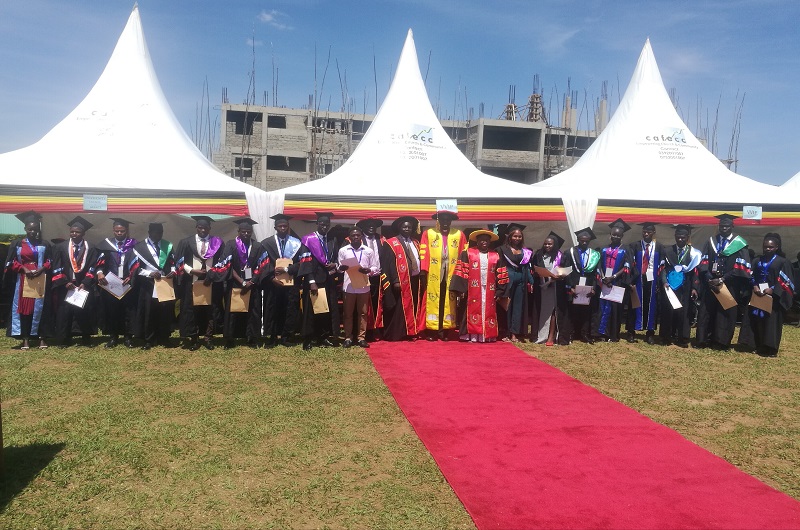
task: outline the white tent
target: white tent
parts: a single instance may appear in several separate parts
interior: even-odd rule
[[[781,190],[783,190],[794,193],[800,195],[800,171],[793,176],[788,179],[785,183],[780,186]]]
[[[168,236],[173,225],[184,231],[193,227],[193,221],[181,221],[177,213],[225,214],[239,216],[248,214],[248,204],[262,204],[265,192],[224,175],[205,158],[182,129],[165,98],[155,73],[144,37],[138,7],[134,8],[104,71],[84,100],[63,120],[34,145],[0,155],[0,211],[12,213],[30,209],[45,212],[45,225],[51,220],[61,222],[76,214],[107,223],[110,216],[129,218],[137,223],[138,236],[142,236],[144,223],[151,220],[169,220],[166,232]],[[251,205],[249,216],[265,218]],[[51,227],[46,229],[49,237],[57,235]]]
[[[763,206],[763,220],[743,221],[738,224],[793,224],[787,216],[789,208],[779,204],[784,200],[777,187],[755,181],[730,171],[695,137],[678,115],[664,87],[649,41],[645,44],[625,94],[607,127],[574,166],[558,175],[532,186],[539,191],[555,192],[563,198],[570,223],[575,228],[589,224],[596,210],[597,222],[608,222],[622,216],[626,221],[650,221],[670,223],[715,224],[714,215],[725,212],[742,215],[743,206]]]
[[[481,224],[506,220],[524,221],[528,220],[563,221],[564,215],[559,196],[541,192],[537,195],[552,199],[534,199],[537,193],[528,186],[484,174],[474,167],[458,149],[439,122],[431,106],[419,68],[412,32],[409,30],[390,89],[373,122],[357,148],[341,167],[324,178],[275,191],[270,194],[270,207],[273,213],[282,212],[302,218],[313,218],[313,211],[333,211],[337,220],[352,221],[369,215],[388,220],[407,213],[427,220],[435,210],[435,199],[457,199],[459,215],[463,223]]]

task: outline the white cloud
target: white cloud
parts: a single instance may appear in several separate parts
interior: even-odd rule
[[[276,10],[269,10],[271,11],[262,10],[258,17],[257,17],[259,21],[280,30],[289,30],[294,29],[289,25],[286,22],[289,18],[287,14]]]
[[[258,47],[263,46],[263,41],[257,40],[252,39],[254,38],[247,38],[246,42],[247,46],[251,48],[254,47]]]

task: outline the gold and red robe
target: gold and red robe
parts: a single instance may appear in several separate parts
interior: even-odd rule
[[[467,295],[461,312],[463,316],[460,320],[460,335],[464,338],[468,337],[481,341],[488,341],[496,339],[498,335],[497,306],[497,299],[507,296],[506,292],[509,281],[508,273],[499,256],[496,252],[490,251],[484,254],[486,262],[483,266],[481,262],[482,254],[478,249],[470,248],[460,254],[454,273],[450,291]]]
[[[426,301],[425,318],[426,328],[430,330],[439,330],[441,321],[441,330],[456,329],[456,302],[455,297],[449,294],[450,284],[460,253],[468,247],[467,239],[460,230],[451,230],[447,236],[448,260],[446,277],[442,278],[442,247],[444,239],[439,231],[434,229],[429,229],[422,233],[420,245],[420,254],[421,270],[427,272]],[[441,307],[442,300],[444,308],[442,312]],[[441,288],[444,281],[444,289]]]

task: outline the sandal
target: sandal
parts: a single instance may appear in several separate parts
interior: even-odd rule
[[[550,341],[547,341],[545,344],[545,346],[550,347],[554,346],[554,342]]]

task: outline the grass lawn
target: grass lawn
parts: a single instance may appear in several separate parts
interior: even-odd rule
[[[201,351],[82,348],[12,351],[13,340],[0,339],[0,365],[6,476],[0,494],[0,528],[132,527],[171,528],[474,528],[468,515],[411,429],[362,350],[280,348]],[[786,327],[783,349],[776,360],[749,355],[621,343],[548,348],[525,343],[523,349],[662,423],[782,491],[800,499],[800,330]]]

